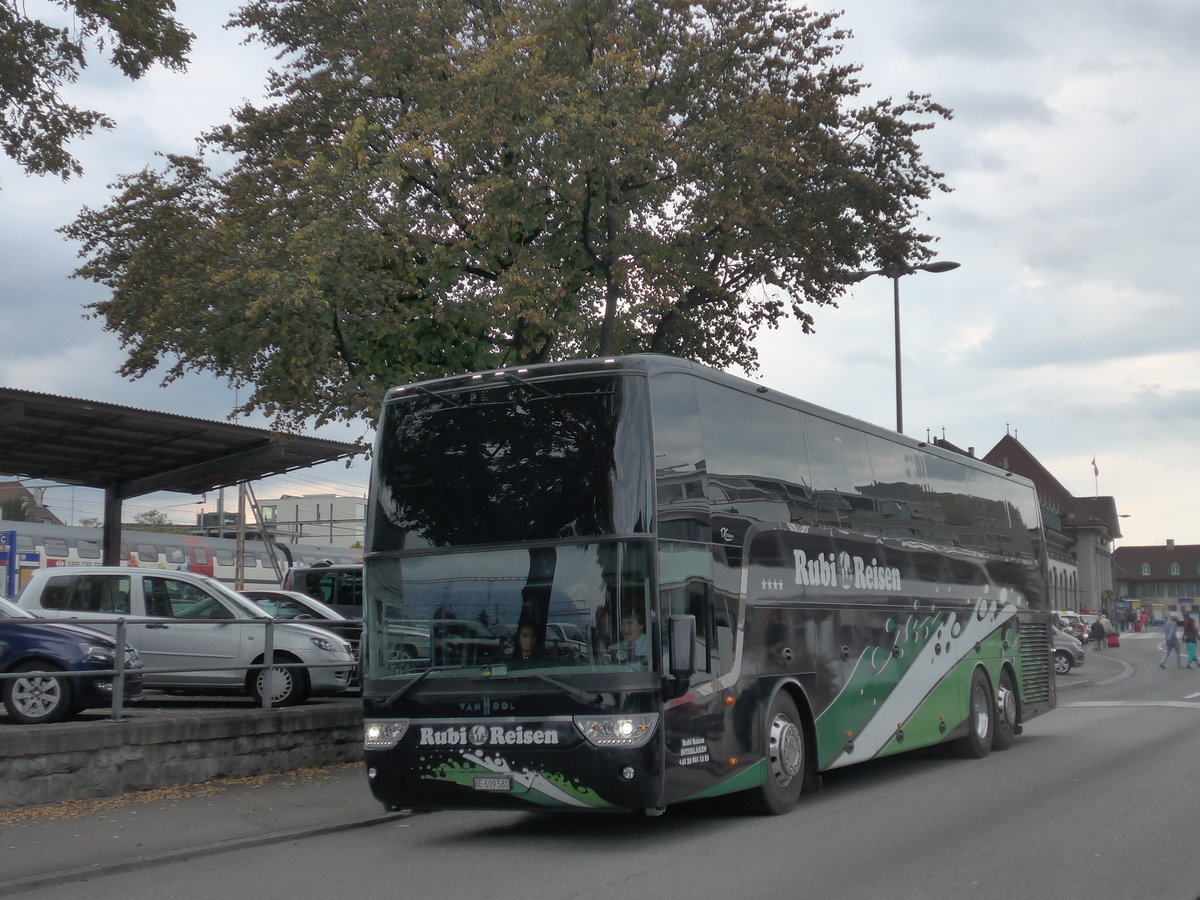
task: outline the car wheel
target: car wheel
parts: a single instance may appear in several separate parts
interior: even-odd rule
[[[995,711],[990,684],[986,675],[982,669],[977,668],[973,673],[968,700],[967,734],[953,742],[952,748],[956,756],[978,759],[987,756],[992,747],[995,722]]]
[[[772,702],[765,721],[764,748],[767,770],[765,782],[751,795],[751,805],[754,811],[763,814],[778,815],[786,813],[795,807],[805,787],[808,765],[802,721],[794,701],[785,691],[780,691]]]
[[[303,668],[293,668],[289,666],[280,666],[276,668],[253,670],[248,679],[249,693],[260,707],[264,705],[264,695],[272,708],[301,704],[309,695],[309,682],[307,670]],[[274,661],[292,663],[298,660],[276,656]]]
[[[1061,675],[1069,673],[1072,667],[1072,661],[1070,655],[1066,651],[1056,650],[1054,653],[1054,666],[1056,674]]]
[[[3,702],[9,716],[13,721],[23,724],[38,724],[59,722],[67,718],[72,712],[72,691],[70,679],[53,673],[63,671],[59,667],[46,663],[29,662],[16,667],[11,673],[30,673],[39,671],[45,674],[25,674],[3,681]]]

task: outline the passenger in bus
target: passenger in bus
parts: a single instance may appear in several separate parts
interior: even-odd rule
[[[545,645],[536,627],[531,621],[523,620],[518,626],[513,653],[514,661],[530,664],[545,660],[547,656]]]
[[[614,662],[646,665],[648,653],[648,637],[645,632],[645,626],[641,616],[636,610],[629,610],[622,616],[621,623],[622,640],[613,645],[609,648],[613,652]]]

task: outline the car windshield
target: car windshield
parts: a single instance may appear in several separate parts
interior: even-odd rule
[[[275,591],[248,591],[244,594],[257,605],[274,617],[280,619],[313,618],[332,620],[346,620],[343,615],[317,600],[295,592]]]
[[[233,605],[239,617],[248,618],[273,618],[267,612],[252,601],[213,578],[206,577],[202,579],[205,586],[209,591],[219,596]]]
[[[32,614],[4,598],[0,598],[0,618],[35,618]]]

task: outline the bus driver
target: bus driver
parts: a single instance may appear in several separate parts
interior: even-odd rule
[[[645,632],[645,627],[641,617],[637,611],[630,610],[623,615],[621,621],[622,640],[610,647],[615,663],[631,663],[645,666],[647,662],[648,650],[648,637]]]

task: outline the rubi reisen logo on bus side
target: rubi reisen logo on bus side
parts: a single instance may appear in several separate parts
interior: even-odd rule
[[[843,551],[835,557],[834,553],[819,553],[810,559],[803,549],[795,549],[793,553],[795,562],[795,584],[816,587],[840,587],[845,590],[858,590],[888,592],[897,592],[901,590],[901,574],[898,568],[879,565],[876,559],[866,560],[862,557]]]

